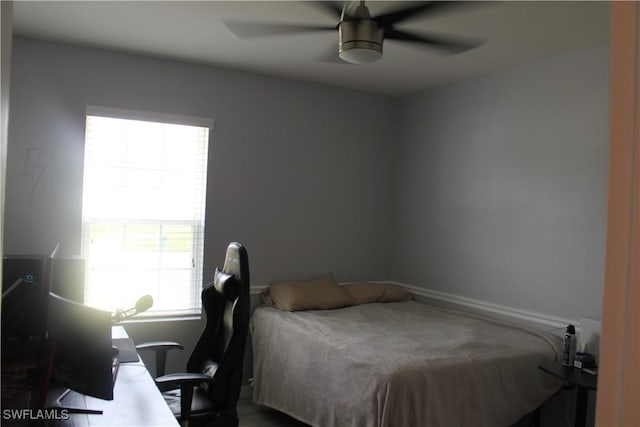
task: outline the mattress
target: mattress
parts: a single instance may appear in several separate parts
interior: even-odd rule
[[[318,427],[416,427],[509,426],[539,406],[560,388],[561,383],[538,369],[539,363],[560,359],[561,339],[551,334],[410,301],[397,303],[371,303],[339,309],[289,312],[266,306],[259,307],[252,316],[250,328],[252,337],[254,372],[253,402],[284,412],[305,423]]]

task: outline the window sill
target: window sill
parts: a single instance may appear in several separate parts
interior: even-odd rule
[[[115,324],[116,325],[138,324],[143,323],[173,322],[180,321],[190,321],[203,319],[201,314],[190,314],[188,315],[177,315],[155,316],[141,317],[124,320]]]

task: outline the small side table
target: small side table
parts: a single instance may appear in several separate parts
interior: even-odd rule
[[[585,427],[586,423],[587,404],[588,398],[588,392],[591,390],[595,391],[597,388],[597,375],[586,373],[579,369],[571,366],[565,366],[558,362],[550,362],[539,365],[539,368],[546,373],[564,381],[567,387],[573,388],[574,386],[577,390],[577,397],[574,427]]]

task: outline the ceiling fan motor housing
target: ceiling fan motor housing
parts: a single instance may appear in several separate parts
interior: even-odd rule
[[[348,62],[361,64],[374,62],[382,56],[383,36],[383,28],[373,20],[367,19],[357,19],[353,20],[342,21],[339,25],[339,54],[340,58]]]

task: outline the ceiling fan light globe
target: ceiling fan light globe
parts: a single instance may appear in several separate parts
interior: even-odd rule
[[[339,57],[344,61],[355,64],[370,64],[380,59],[382,55],[383,33],[383,29],[375,22],[369,19],[355,20],[344,21],[339,24]]]
[[[369,43],[356,42],[352,42],[348,44],[343,44],[339,52],[339,57],[345,61],[354,64],[370,64],[379,60],[382,56],[382,46]]]

